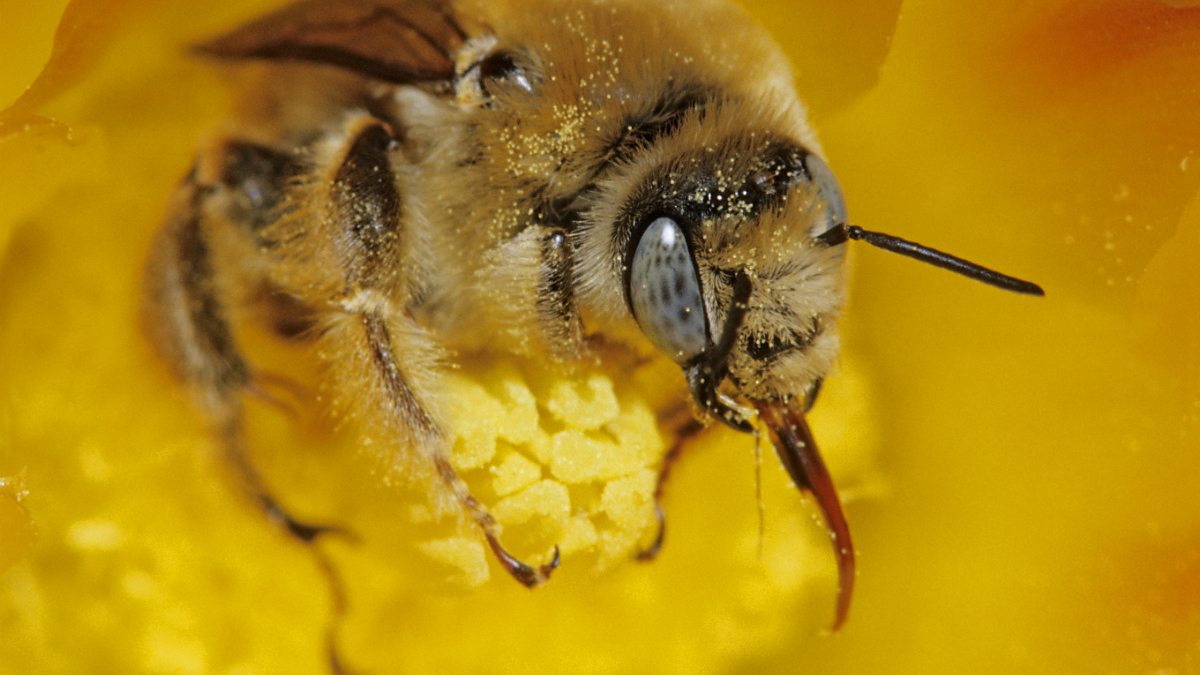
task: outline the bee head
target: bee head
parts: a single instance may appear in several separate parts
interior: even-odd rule
[[[633,192],[625,208],[629,234],[624,247],[624,290],[629,311],[648,340],[682,367],[696,404],[718,420],[744,431],[753,430],[745,403],[800,400],[801,409],[809,407],[837,352],[836,316],[843,302],[842,262],[844,247],[827,243],[820,236],[845,221],[845,206],[839,186],[822,158],[800,145],[770,136],[746,134],[728,139],[723,146],[687,153],[666,162]]]

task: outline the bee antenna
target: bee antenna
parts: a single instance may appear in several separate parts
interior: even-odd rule
[[[818,238],[828,245],[836,245],[849,240],[859,240],[878,248],[903,255],[1005,290],[1028,295],[1044,296],[1044,290],[1036,284],[1009,276],[944,252],[888,234],[866,230],[857,226],[847,226],[841,225],[828,231]]]

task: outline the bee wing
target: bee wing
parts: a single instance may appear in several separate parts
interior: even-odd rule
[[[302,0],[195,48],[201,53],[228,59],[271,59],[301,61],[336,66],[373,78],[397,84],[444,81],[451,79],[455,71],[455,53],[468,37],[442,0]]]

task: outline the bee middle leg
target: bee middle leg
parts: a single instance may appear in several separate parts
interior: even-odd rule
[[[401,437],[402,452],[411,452],[431,462],[438,478],[481,531],[491,551],[506,572],[527,587],[536,587],[547,581],[560,562],[559,550],[555,548],[550,562],[536,567],[523,562],[507,551],[500,541],[499,525],[488,510],[473,494],[454,468],[447,451],[449,444],[435,414],[426,403],[432,367],[431,348],[428,337],[412,320],[386,305],[375,306],[377,299],[351,299],[345,303],[348,308],[363,307],[355,311],[348,311],[326,334],[329,354],[339,354],[342,367],[352,368],[341,376],[371,383],[364,402],[369,409],[383,411],[386,432]],[[366,355],[365,363],[355,355]]]
[[[407,309],[405,299],[410,296],[409,281],[399,273],[404,257],[402,197],[392,165],[393,132],[384,122],[367,117],[350,121],[340,157],[335,158],[332,176],[321,189],[329,191],[319,201],[328,211],[322,222],[336,230],[301,232],[298,236],[316,237],[305,243],[309,250],[325,250],[336,262],[340,278],[324,280],[325,287],[342,289],[335,303],[338,315],[324,336],[326,349],[343,383],[368,382],[366,408],[383,413],[386,428],[407,442],[408,450],[430,461],[439,478],[480,529],[493,553],[507,573],[530,588],[544,583],[560,562],[557,547],[549,563],[534,567],[513,557],[499,542],[499,525],[453,468],[448,453],[449,444],[436,414],[427,403],[437,380],[437,348],[430,335],[419,326]]]
[[[676,463],[681,457],[686,446],[705,429],[704,424],[689,415],[691,411],[685,411],[690,417],[678,423],[674,434],[675,440],[664,456],[659,471],[654,494],[657,525],[656,536],[650,545],[636,554],[636,560],[644,562],[651,562],[657,558],[664,546],[666,534],[666,520],[663,502],[667,482]]]

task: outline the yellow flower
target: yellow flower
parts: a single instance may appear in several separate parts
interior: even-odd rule
[[[668,438],[650,422],[678,375],[649,366],[630,381],[601,366],[570,379],[525,362],[468,362],[450,383],[459,416],[455,463],[493,505],[521,553],[534,557],[559,542],[566,558],[551,583],[531,594],[496,571],[472,528],[439,517],[418,488],[389,478],[346,430],[286,418],[264,404],[251,409],[255,456],[286,501],[307,517],[337,516],[363,540],[321,544],[347,583],[348,610],[337,635],[350,666],[372,671],[835,672],[1192,671],[1200,660],[1200,294],[1195,261],[1200,258],[1200,9],[1146,0],[1052,1],[1010,7],[930,0],[872,3],[747,2],[786,45],[856,222],[950,250],[1043,283],[1046,300],[1012,297],[871,249],[858,252],[842,362],[812,420],[858,535],[861,571],[852,617],[841,635],[825,637],[836,579],[825,535],[770,456],[763,461],[765,529],[761,556],[751,441],[716,430],[690,448],[667,490],[668,543],[659,561],[641,566],[628,558],[653,535],[651,474]],[[272,2],[89,0],[37,3],[0,0],[0,40],[15,56],[0,66],[0,104],[15,100],[45,59],[55,20],[63,16],[62,43],[39,86],[0,120],[0,478],[0,516],[0,672],[322,672],[330,598],[313,557],[271,527],[237,495],[205,426],[144,344],[135,320],[141,265],[172,187],[231,102],[219,70],[185,56],[181,46],[259,13]]]

